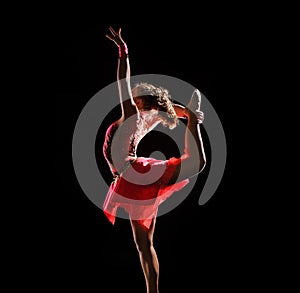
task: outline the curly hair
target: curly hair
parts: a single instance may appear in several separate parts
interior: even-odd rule
[[[164,126],[168,126],[171,129],[175,128],[178,124],[178,119],[175,111],[173,105],[171,96],[168,90],[160,86],[156,86],[152,84],[145,82],[139,82],[133,87],[132,92],[133,98],[143,98],[143,110],[149,111],[154,109],[159,111],[158,114],[160,116],[161,122]]]

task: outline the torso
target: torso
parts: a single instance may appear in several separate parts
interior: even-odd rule
[[[136,153],[138,145],[142,138],[150,131],[158,125],[161,121],[157,111],[153,110],[152,111],[142,112],[140,114],[140,118],[131,129],[130,125],[126,123],[121,123],[117,121],[111,124],[106,133],[105,140],[103,146],[103,153],[106,159],[113,174],[118,174],[117,169],[120,169],[116,165],[115,155],[117,151],[117,156],[121,161],[120,165],[124,164],[128,160],[136,158]],[[123,125],[125,129],[120,129]]]

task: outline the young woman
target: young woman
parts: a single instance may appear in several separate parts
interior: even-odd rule
[[[139,255],[147,286],[147,293],[159,293],[158,283],[159,277],[159,264],[153,244],[153,236],[158,206],[176,191],[184,187],[189,181],[190,177],[202,171],[206,162],[199,125],[204,119],[203,112],[200,111],[201,96],[199,90],[194,90],[189,103],[186,107],[173,103],[170,95],[167,89],[144,82],[138,83],[131,89],[130,76],[130,67],[127,46],[121,36],[121,28],[116,31],[110,26],[110,33],[105,36],[115,43],[119,50],[117,77],[121,109],[122,110],[120,119],[111,124],[107,131],[103,147],[103,152],[114,178],[103,205],[103,210],[109,221],[114,224],[118,208],[123,208],[129,215],[133,236]],[[185,152],[180,158],[172,158],[165,160],[158,160],[153,158],[137,157],[136,153],[139,142],[145,135],[160,123],[172,129],[178,124],[178,118],[187,118],[187,127],[185,137]]]

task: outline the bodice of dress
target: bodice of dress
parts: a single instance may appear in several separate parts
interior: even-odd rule
[[[127,153],[128,157],[132,158],[136,157],[137,146],[143,137],[156,126],[160,123],[161,119],[159,114],[157,110],[152,110],[150,111],[140,112],[140,117],[136,122],[136,126],[133,133],[128,136],[129,142],[129,148]],[[117,123],[115,121],[107,130],[103,147],[103,152],[106,159],[109,164],[111,169],[113,173],[116,173],[116,170],[113,165],[111,150],[112,141],[116,132],[119,128]],[[128,141],[123,143],[128,146]]]
[[[160,120],[160,116],[158,115],[158,111],[154,110],[150,111],[144,112],[140,112],[140,118],[137,122],[137,125],[136,130],[130,137],[130,143],[128,155],[131,156],[135,157],[138,144],[145,135],[159,124]]]

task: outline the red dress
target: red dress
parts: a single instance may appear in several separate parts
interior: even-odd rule
[[[131,155],[135,152],[138,143],[145,134],[159,123],[159,116],[157,115],[154,119],[143,116],[138,128],[143,131],[138,131],[130,138],[134,141],[130,145],[134,148],[129,150],[130,160],[125,163],[122,173],[118,175],[112,164],[110,149],[112,139],[117,128],[116,123],[113,123],[107,130],[103,149],[105,157],[115,177],[109,188],[106,198],[103,205],[103,209],[104,213],[110,222],[114,225],[118,208],[122,208],[129,214],[131,219],[139,221],[143,225],[148,228],[150,227],[152,220],[156,215],[158,210],[158,206],[175,192],[183,188],[189,182],[189,178],[174,184],[168,184],[175,171],[177,165],[181,163],[181,158],[171,158],[167,160],[159,160],[152,158],[139,157],[135,158]]]

